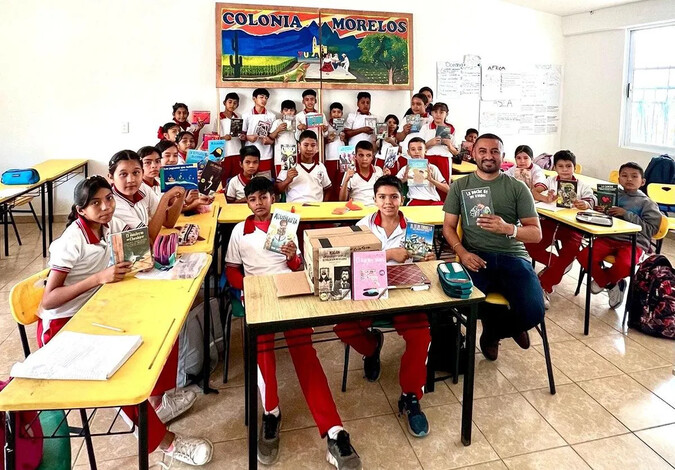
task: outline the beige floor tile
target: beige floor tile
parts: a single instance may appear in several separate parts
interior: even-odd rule
[[[596,318],[600,320],[618,331],[622,331],[622,325],[624,312],[622,308],[617,310],[609,308],[609,306],[605,304],[603,305],[599,305],[593,304],[591,310],[591,315]]]
[[[607,336],[581,339],[582,342],[623,371],[627,373],[669,365],[669,362],[627,337],[621,334],[613,334]]]
[[[500,460],[494,460],[496,461],[489,462],[482,464],[467,467],[463,467],[457,470],[507,470],[506,465]]]
[[[549,343],[569,341],[575,340],[575,338],[559,326],[552,321],[546,321],[547,335]],[[514,340],[505,339],[501,341],[500,350],[521,349]],[[531,345],[542,345],[542,339],[539,333],[534,328],[529,331]]]
[[[673,368],[669,366],[667,367],[635,372],[628,375],[632,377],[645,387],[675,408],[675,375],[673,375]]]
[[[480,352],[475,357],[474,393],[474,399],[482,398],[492,396],[498,396],[518,391],[499,370],[496,362],[485,360]],[[457,385],[452,383],[452,379],[447,379],[445,382],[458,400],[462,401],[464,375],[460,375]]]
[[[551,309],[546,313],[547,319],[551,320],[571,335],[577,338],[586,337],[583,333],[584,323],[584,312],[583,307],[580,307],[567,299],[551,307]],[[605,336],[618,331],[591,314],[589,321],[589,336],[593,337],[598,336]]]
[[[569,444],[573,444],[625,433],[629,431],[606,410],[575,384],[557,386],[557,394],[551,395],[548,389],[543,389],[526,392],[522,394],[547,421]]]
[[[675,410],[659,398],[630,377],[626,375],[621,375],[577,383],[584,390],[632,431],[634,431],[675,422]]]
[[[628,333],[628,338],[640,344],[661,357],[671,364],[675,364],[675,340],[650,336],[636,330],[630,329]]]
[[[621,371],[615,366],[579,341],[572,342],[556,343],[550,345],[552,360],[554,366],[561,370],[566,376],[575,381],[585,380],[621,374]],[[539,346],[534,347],[543,354],[543,348]]]
[[[385,414],[391,414],[392,409],[382,388],[379,383],[372,383],[363,378],[363,374],[361,370],[348,371],[348,383],[346,392],[341,392],[342,373],[332,373],[327,376],[338,411],[342,420],[346,421]],[[396,404],[400,393],[400,388],[397,396],[396,395],[394,404]]]
[[[573,446],[574,450],[595,470],[621,470],[625,469],[658,470],[673,470],[665,461],[633,434],[622,435],[584,443]]]
[[[138,460],[137,455],[121,458],[109,460],[100,460],[98,456],[98,450],[97,453],[97,470],[109,470],[132,469],[138,468]],[[160,467],[158,463],[162,461],[163,454],[160,452],[155,452],[149,456],[149,465],[152,470],[160,470]],[[90,469],[90,466],[87,460],[87,462],[75,465],[73,470],[86,470]],[[207,467],[199,467],[203,469]]]
[[[499,358],[495,363],[498,369],[518,391],[537,389],[548,386],[548,378],[546,364],[544,355],[537,350],[538,346],[525,350],[520,349],[512,350],[500,351]],[[556,365],[555,361],[553,361],[554,379],[557,384],[571,383],[571,381]],[[570,342],[557,343],[558,346],[562,347]]]
[[[545,469],[568,470],[584,470],[590,468],[576,452],[570,447],[560,447],[562,448],[553,449],[522,455],[516,457],[505,459],[504,461],[509,470],[534,470]]]
[[[644,442],[655,451],[664,459],[675,467],[675,425],[669,425],[667,426],[653,428],[637,432],[636,435]]]
[[[513,394],[504,396],[484,398],[475,401],[473,418],[474,422],[501,458],[504,458],[534,451],[563,446],[565,442],[560,436],[520,394]]]
[[[18,330],[13,330],[0,346],[0,377],[7,377],[13,364],[24,360],[24,356]],[[35,333],[26,333],[29,338],[29,342],[32,342],[31,347],[32,352],[37,348],[34,343]]]
[[[464,446],[461,441],[461,408],[459,404],[434,407],[425,409],[430,426],[430,432],[426,437],[419,439],[408,434],[408,439],[418,458],[425,470],[453,469],[459,467],[495,460],[498,456],[474,423],[472,427],[472,441],[470,446]],[[407,425],[402,418],[400,421],[407,434]]]
[[[344,369],[344,362],[345,344],[338,340],[314,344],[320,361],[326,373],[339,372],[341,373]],[[349,370],[363,370],[363,365],[362,356],[352,348],[350,348]],[[381,361],[384,361],[392,352],[393,347],[396,342],[395,339],[396,334],[389,334],[385,336],[385,342],[381,354]],[[330,336],[321,335],[320,338],[327,338]]]
[[[137,462],[136,457],[138,454],[138,442],[135,436],[127,433],[108,436],[100,436],[92,438],[97,463],[112,460],[125,459],[131,457],[130,461]],[[104,408],[96,411],[96,415],[91,423],[91,433],[102,433],[107,432],[117,412],[116,408]],[[115,422],[112,432],[126,432],[131,428],[124,421],[121,415],[115,420]],[[82,447],[78,457],[76,461],[76,465],[88,465],[89,461],[86,448]]]

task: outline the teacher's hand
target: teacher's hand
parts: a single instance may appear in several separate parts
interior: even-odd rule
[[[513,232],[513,225],[505,222],[500,216],[494,215],[480,215],[477,220],[477,225],[481,228],[492,233],[507,235],[511,235]]]
[[[461,264],[465,266],[469,270],[476,272],[480,269],[486,267],[486,262],[482,258],[475,254],[467,251],[461,255],[459,255]]]

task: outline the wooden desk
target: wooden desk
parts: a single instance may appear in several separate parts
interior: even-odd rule
[[[464,300],[450,298],[442,292],[436,271],[437,261],[417,263],[432,283],[429,291],[413,292],[409,290],[390,290],[388,299],[357,301],[347,300],[343,301],[323,302],[316,295],[285,298],[277,298],[273,275],[244,277],[244,290],[246,294],[246,309],[245,326],[248,339],[246,371],[248,383],[248,421],[249,469],[257,469],[257,386],[257,335],[279,332],[299,328],[329,325],[346,321],[360,320],[422,311],[439,310],[444,312],[459,307],[469,307],[466,319],[466,324],[467,366],[464,378],[462,424],[462,442],[466,445],[470,445],[473,395],[474,355],[478,304],[484,300],[484,294],[475,288],[471,298]]]
[[[455,173],[470,173],[474,172],[478,169],[477,168],[476,164],[464,161],[460,164],[452,163],[452,172]]]

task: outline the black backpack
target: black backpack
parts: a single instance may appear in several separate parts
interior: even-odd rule
[[[675,271],[666,256],[654,254],[647,258],[639,267],[633,281],[631,295],[631,304],[626,306],[629,310],[629,327],[636,329],[653,336],[675,339]]]
[[[666,154],[653,157],[648,165],[644,176],[646,181],[645,186],[640,188],[645,194],[647,193],[646,186],[652,183],[656,183],[675,184],[675,162],[672,157]]]

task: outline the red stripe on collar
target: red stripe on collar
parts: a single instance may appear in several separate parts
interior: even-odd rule
[[[248,178],[243,175],[243,173],[241,173],[237,175],[239,180],[242,185],[246,186],[251,180],[251,178]]]
[[[382,217],[380,212],[379,209],[375,215],[373,222],[376,226],[382,227]],[[407,225],[403,214],[400,210],[398,213],[399,219],[399,224],[400,228],[405,229]]]
[[[174,117],[173,121],[177,124],[178,124],[180,128],[184,131],[186,131],[188,128],[189,130],[190,125],[188,121],[181,122],[177,121]]]
[[[360,171],[357,171],[358,174],[364,181],[369,182],[374,173],[374,169],[372,164],[369,168],[369,173],[367,177],[365,177],[362,175],[361,175]]]
[[[262,112],[257,112],[255,106],[254,107],[252,113],[252,114],[256,115],[260,114],[261,115],[267,114],[267,111],[265,107],[263,108]]]
[[[263,222],[256,222],[253,214],[245,218],[244,225],[244,230],[243,234],[248,235],[254,233],[257,228],[263,231],[263,232],[267,232],[270,224],[271,224],[271,219],[267,221]]]
[[[83,218],[79,215],[75,222],[82,232],[88,244],[98,244],[100,241],[99,237],[97,236],[89,226],[88,222]],[[102,226],[107,227],[107,223]]]
[[[220,112],[219,115],[220,119],[226,119],[227,117],[225,113],[226,112]],[[239,117],[234,111],[232,114],[233,119],[234,118],[239,118]]]
[[[130,198],[120,192],[117,189],[114,185],[112,185],[112,189],[113,193],[121,197],[132,205],[133,205],[141,201],[145,196],[140,190],[135,193],[132,198]]]
[[[306,168],[302,162],[298,162],[298,166],[302,167],[308,174],[312,172],[313,170],[317,165],[317,164],[315,161],[309,169],[307,167]]]
[[[565,181],[577,181],[577,180],[573,175],[571,179],[572,180],[562,180]],[[559,175],[556,176],[556,181],[561,181],[561,179]]]

